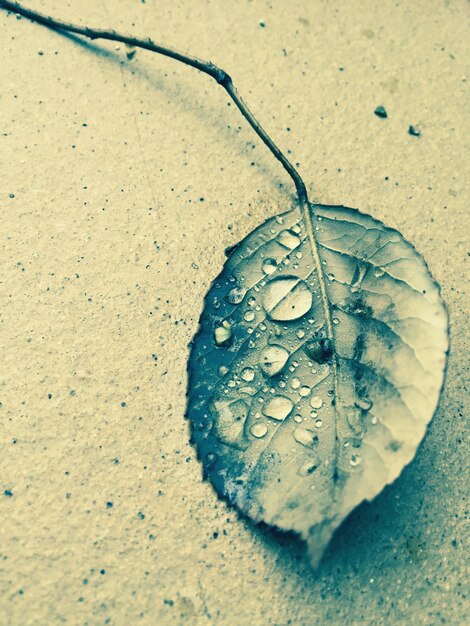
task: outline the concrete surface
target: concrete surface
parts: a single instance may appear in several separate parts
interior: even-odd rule
[[[468,468],[463,416],[466,356],[464,283],[465,235],[468,219],[464,180],[468,154],[465,137],[469,6],[462,0],[362,0],[313,2],[128,0],[30,0],[29,5],[71,20],[147,35],[213,60],[231,72],[254,112],[300,167],[315,201],[355,206],[399,229],[424,254],[449,306],[452,323],[452,348],[445,391],[428,434],[413,464],[373,502],[357,509],[336,534],[318,574],[311,571],[300,544],[237,518],[201,479],[201,469],[188,442],[188,426],[184,418],[187,346],[196,329],[204,294],[222,266],[223,251],[272,214],[290,206],[292,185],[213,81],[178,63],[139,51],[130,63],[114,45],[92,47],[1,12],[0,113],[1,362],[0,372],[0,625],[111,624],[262,626],[465,624],[469,619],[466,598],[464,499]],[[387,108],[387,120],[373,114],[378,104]],[[410,123],[422,130],[419,138],[407,134]]]

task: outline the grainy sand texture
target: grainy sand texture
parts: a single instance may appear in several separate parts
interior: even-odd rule
[[[0,11],[0,625],[314,626],[326,624],[360,626],[462,626],[470,621],[466,599],[464,499],[469,468],[463,428],[467,355],[464,288],[468,200],[463,183],[467,168],[469,9],[465,0],[236,1],[220,0],[28,0],[29,6],[68,20],[147,36],[212,60],[229,71],[257,117],[299,167],[314,201],[357,207],[401,231],[426,258],[450,311],[452,340],[446,384],[439,408],[413,463],[372,502],[361,505],[337,531],[318,572],[312,572],[300,542],[251,525],[217,499],[210,485],[203,481],[184,417],[188,344],[197,329],[204,295],[222,267],[225,250],[270,216],[288,209],[293,201],[292,183],[213,80],[177,62],[140,51],[130,61],[122,44],[88,44]],[[373,113],[379,104],[387,110],[386,120]],[[421,132],[420,137],[408,134],[410,124]]]

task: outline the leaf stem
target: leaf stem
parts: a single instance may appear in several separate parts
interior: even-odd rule
[[[305,206],[308,202],[308,196],[305,184],[297,170],[261,126],[239,94],[229,74],[209,61],[205,61],[198,58],[175,50],[154,42],[152,39],[140,39],[132,36],[121,34],[113,30],[98,29],[87,27],[83,27],[59,20],[31,9],[26,8],[16,2],[11,2],[7,0],[0,0],[0,7],[27,18],[55,30],[64,31],[83,36],[92,40],[103,39],[122,43],[139,48],[145,49],[174,59],[195,68],[211,77],[224,88],[241,113],[274,156],[282,165],[294,183],[300,205]]]

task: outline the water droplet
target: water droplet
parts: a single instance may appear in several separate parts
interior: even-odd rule
[[[366,398],[362,398],[355,402],[356,406],[365,411],[368,411],[373,405],[372,401],[370,399]]]
[[[284,396],[276,396],[269,400],[263,408],[263,412],[266,416],[279,421],[283,421],[287,417],[291,411],[293,407],[293,402],[288,398]]]
[[[316,418],[318,416],[318,412],[316,410],[312,410],[310,413],[310,415],[312,418]]]
[[[301,476],[307,476],[311,474],[318,468],[320,464],[319,461],[315,460],[310,460],[308,461],[307,461],[299,468],[298,473]]]
[[[250,431],[253,436],[257,438],[261,438],[265,436],[268,430],[266,424],[262,423],[255,423],[255,424],[251,426]]]
[[[302,386],[299,391],[299,395],[303,397],[304,397],[308,396],[311,392],[311,388],[308,386]]]
[[[283,321],[288,321],[297,319],[306,314],[310,309],[312,305],[312,294],[306,282],[293,276],[281,276],[270,281],[266,287],[263,299],[263,305],[269,317],[274,320]]]
[[[356,268],[353,277],[351,281],[351,286],[353,291],[357,291],[358,285],[361,285],[360,284],[364,278],[367,271],[367,266],[363,265],[364,264],[360,264],[356,266]]]
[[[232,336],[232,329],[231,324],[225,321],[221,325],[215,328],[214,332],[214,336],[216,344],[220,346],[225,345],[229,342]]]
[[[295,255],[297,259],[301,259],[303,256],[301,251],[296,252],[296,255]]]
[[[333,273],[329,273],[327,276],[327,277],[332,283],[335,279],[335,275]]]
[[[383,276],[385,273],[384,269],[380,267],[377,267],[374,271],[374,276],[378,278]]]
[[[301,427],[297,427],[294,431],[293,435],[295,440],[302,445],[306,447],[310,447],[315,445],[318,441],[318,437],[311,431]]]
[[[362,459],[361,459],[360,455],[356,454],[352,454],[351,457],[350,461],[350,465],[354,467],[359,465],[361,463]]]
[[[294,377],[291,381],[291,385],[292,389],[298,389],[300,386],[300,380],[296,377]]]
[[[297,414],[293,418],[296,423],[302,423],[303,421],[303,419],[301,415]]]
[[[245,367],[242,371],[240,375],[243,380],[247,382],[249,382],[253,380],[255,376],[255,374],[254,370],[250,367]]]
[[[259,324],[259,328],[261,331],[265,331],[267,328],[266,324],[262,323]]]
[[[311,399],[310,401],[310,405],[315,409],[320,409],[323,405],[323,400],[318,395],[314,395]]]
[[[255,317],[255,313],[252,311],[247,311],[243,316],[245,321],[249,322],[253,321]]]
[[[321,419],[317,419],[315,422],[316,429],[317,428],[322,428],[320,427],[324,424],[323,423]]]
[[[223,376],[228,373],[229,369],[225,366],[220,366],[218,371],[220,376]]]
[[[378,424],[377,423],[377,415],[376,417],[375,415],[371,417],[371,423],[374,425]]]
[[[226,298],[229,303],[237,305],[237,304],[241,303],[246,293],[246,289],[240,287],[236,287],[229,291],[229,292],[226,297]]]
[[[296,233],[292,230],[284,230],[280,232],[277,241],[284,247],[290,249],[297,247],[300,243],[300,239]]]
[[[256,298],[252,296],[248,299],[247,304],[250,306],[254,306],[256,302]]]
[[[305,331],[301,329],[299,329],[296,334],[297,338],[302,339],[304,336],[305,338]]]
[[[270,258],[263,260],[262,267],[262,269],[265,274],[271,274],[275,271],[277,267],[277,263],[274,259]]]
[[[291,230],[295,233],[298,234],[301,232],[301,228],[299,224],[295,224],[292,228]]]
[[[289,352],[281,346],[277,345],[270,345],[265,348],[261,354],[260,368],[269,376],[273,376],[282,371],[289,357]]]
[[[333,318],[332,321],[332,323],[336,325],[339,324],[339,319],[337,318]]]

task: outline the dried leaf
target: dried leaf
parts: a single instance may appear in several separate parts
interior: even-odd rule
[[[373,218],[349,208],[312,205],[306,210],[297,209],[266,221],[233,249],[222,272],[208,293],[197,336],[192,346],[189,367],[188,416],[192,423],[192,434],[206,474],[219,494],[253,520],[298,533],[308,542],[312,563],[317,565],[335,528],[361,501],[373,499],[412,460],[437,404],[443,380],[448,346],[448,319],[438,288],[419,253],[399,234]]]

